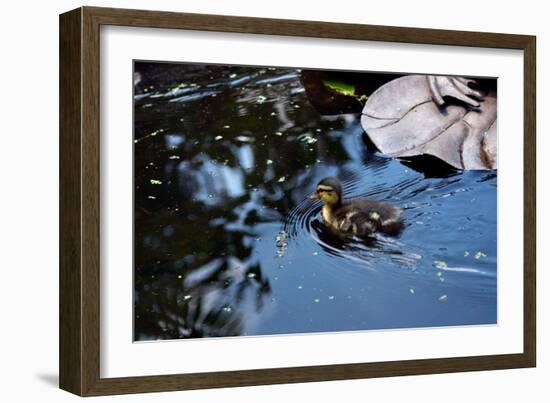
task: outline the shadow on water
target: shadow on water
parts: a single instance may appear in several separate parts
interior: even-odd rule
[[[375,329],[496,323],[496,173],[444,171],[429,163],[423,167],[386,158],[366,145],[358,117],[352,114],[323,117],[310,105],[296,69],[150,63],[140,62],[135,64],[134,149],[135,221],[134,340],[146,340]],[[331,233],[322,223],[319,205],[305,198],[324,176],[339,176],[349,197],[365,196],[388,201],[406,209],[406,228],[398,238],[378,236],[365,243]]]

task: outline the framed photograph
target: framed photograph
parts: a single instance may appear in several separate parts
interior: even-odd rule
[[[535,40],[533,36],[83,7],[60,15],[60,388],[84,396],[531,367],[536,364],[535,283],[535,105]]]

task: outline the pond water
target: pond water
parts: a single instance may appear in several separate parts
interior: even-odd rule
[[[219,336],[236,336],[486,324],[497,323],[496,263],[496,217],[497,175],[493,172],[458,172],[449,170],[425,169],[388,158],[368,146],[357,114],[321,116],[308,100],[297,69],[284,69],[152,63],[135,63],[135,217],[134,336],[137,341]],[[321,205],[306,198],[320,179],[334,175],[342,180],[347,197],[363,196],[384,200],[405,209],[406,229],[397,237],[378,236],[367,242],[338,238],[326,230],[320,218]]]

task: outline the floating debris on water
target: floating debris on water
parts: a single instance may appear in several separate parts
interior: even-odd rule
[[[469,256],[469,252],[467,251],[464,252],[464,257],[465,257]]]
[[[186,83],[180,83],[175,87],[169,90],[169,93],[175,94],[179,91],[178,90],[188,87],[188,84]]]
[[[223,311],[229,313],[233,311],[231,310],[233,310],[231,306],[224,306],[222,309]]]
[[[281,136],[284,134],[282,132],[278,131],[275,133],[277,136]]]
[[[327,298],[330,300],[334,300],[335,298],[336,297],[332,295]]]
[[[162,181],[160,180],[155,179],[151,179],[150,182],[150,183],[154,185],[158,185],[162,184]]]
[[[284,175],[282,178],[281,176],[278,180],[279,183],[285,182],[286,178]]]
[[[488,256],[484,253],[480,251],[478,251],[477,253],[476,251],[475,257],[474,255],[475,259],[479,259],[483,257],[487,257]]]
[[[231,127],[228,125],[224,125],[223,127],[224,129],[228,129]]]
[[[279,257],[283,257],[285,253],[288,246],[288,244],[286,241],[287,237],[287,233],[283,230],[281,230],[276,237],[277,255]]]
[[[313,252],[312,254],[313,256],[317,256],[318,254],[318,252]]]
[[[318,298],[314,299],[315,304],[316,303],[319,303],[321,301],[319,300],[321,299]]]
[[[185,295],[184,298],[184,300],[189,300],[193,297],[190,295]]]
[[[447,267],[447,263],[445,261],[435,260],[434,263],[435,267],[439,269],[443,269]]]
[[[269,165],[273,163],[273,161],[269,159],[267,159],[266,163]]]
[[[446,294],[441,296],[437,299],[440,301],[447,301],[448,298]]]
[[[218,141],[224,138],[222,137],[224,136],[219,135],[215,137],[215,140]]]
[[[412,288],[408,290],[411,292],[409,293],[414,294],[415,292],[416,291]]]
[[[313,144],[317,142],[318,140],[310,135],[308,134],[306,135],[304,135],[301,140],[307,143],[308,144]]]
[[[257,102],[261,104],[262,103],[264,103],[267,99],[268,98],[262,95],[261,95],[259,96],[258,97]]]
[[[277,244],[279,247],[279,244],[285,242],[287,234],[285,234],[287,233],[283,230],[282,229],[276,237]]]
[[[169,159],[176,160],[176,159],[180,159],[180,156],[176,155],[173,155],[169,156]]]
[[[156,197],[154,196],[149,195],[148,198],[149,199],[156,200]]]
[[[252,272],[251,272],[247,274],[247,278],[251,279],[256,277],[256,274]]]
[[[303,290],[303,286],[301,285],[300,284],[297,288],[301,290],[302,288]]]

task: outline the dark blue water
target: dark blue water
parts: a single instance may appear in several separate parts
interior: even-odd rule
[[[358,117],[351,114],[322,117],[311,105],[300,82],[300,70],[140,63],[135,65],[141,79],[135,90],[135,340],[142,340],[422,327],[496,323],[496,213],[497,175],[493,172],[425,171],[369,150]],[[347,197],[364,196],[387,201],[405,209],[406,228],[399,237],[378,236],[367,242],[336,237],[321,224],[320,205],[307,199],[318,181],[327,175],[341,178]]]

